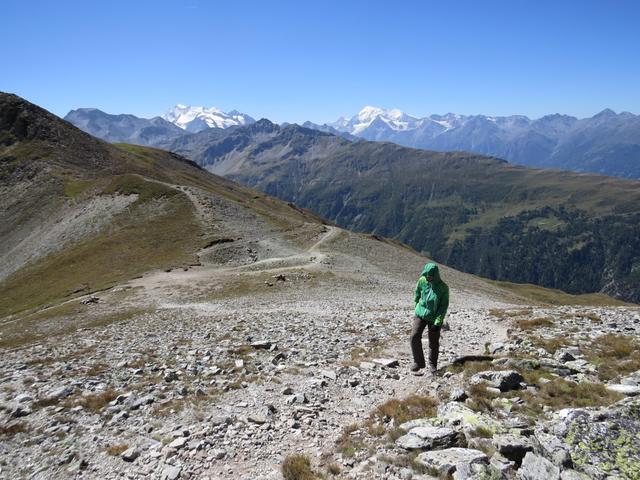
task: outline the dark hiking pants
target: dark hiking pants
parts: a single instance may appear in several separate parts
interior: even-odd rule
[[[420,318],[415,315],[413,323],[411,337],[411,345],[414,361],[420,368],[425,368],[425,360],[422,345],[422,336],[426,327],[428,327],[429,357],[430,367],[437,368],[437,364],[439,351],[439,343],[441,327],[428,324],[426,320]]]

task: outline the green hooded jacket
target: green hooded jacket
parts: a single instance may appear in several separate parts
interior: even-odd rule
[[[416,286],[414,298],[415,308],[415,315],[436,326],[441,326],[446,315],[449,303],[449,289],[447,284],[440,278],[438,266],[434,263],[427,263],[424,267]],[[425,278],[430,275],[433,276],[432,282],[428,282]]]

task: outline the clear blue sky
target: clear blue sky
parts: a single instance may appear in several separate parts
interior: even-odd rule
[[[0,14],[0,90],[14,92],[60,115],[76,107],[96,107],[111,113],[129,113],[151,117],[178,103],[233,109],[280,122],[328,121],[357,112],[364,104],[399,108],[413,115],[445,113],[525,114],[534,117],[557,112],[589,117],[606,107],[640,113],[640,2],[635,0],[569,1],[512,0],[426,1],[305,1],[105,0],[59,1],[3,0]]]

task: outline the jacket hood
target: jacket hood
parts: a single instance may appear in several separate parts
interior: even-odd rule
[[[439,273],[439,269],[436,263],[427,263],[424,267],[422,271],[421,276],[425,276],[426,277],[430,275],[433,276],[433,282],[431,283],[435,283],[441,281],[441,279]]]

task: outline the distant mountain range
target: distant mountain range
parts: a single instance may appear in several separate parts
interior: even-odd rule
[[[513,163],[535,167],[591,172],[629,178],[640,178],[640,116],[625,112],[617,114],[607,109],[590,118],[580,119],[571,116],[554,114],[534,120],[518,115],[502,117],[479,115],[466,116],[453,113],[417,118],[395,109],[387,110],[375,107],[366,107],[354,116],[340,119],[333,123],[321,125],[306,121],[303,126],[339,136],[351,140],[387,141],[410,147],[438,151],[465,151],[498,157]],[[160,117],[144,119],[129,115],[110,115],[95,109],[80,109],[69,112],[65,119],[92,135],[113,142],[124,142],[166,148],[180,137],[212,129],[236,128],[252,124],[256,121],[248,115],[233,111],[226,113],[214,108],[194,107],[178,105]]]
[[[580,119],[567,115],[553,114],[534,120],[518,115],[502,117],[479,115],[466,116],[457,114],[435,115],[420,118],[411,116],[396,109],[388,110],[369,106],[364,108],[355,116],[339,119],[335,122],[324,126],[306,124],[318,128],[329,128],[368,140],[377,141],[388,141],[409,147],[439,151],[466,151],[494,156],[519,164],[536,167],[555,168],[633,178],[640,178],[640,116],[625,112],[617,114],[608,108],[590,118]]]

